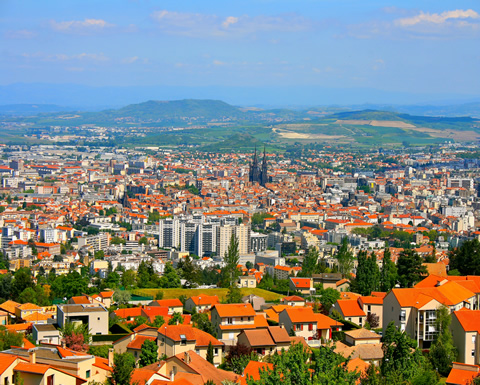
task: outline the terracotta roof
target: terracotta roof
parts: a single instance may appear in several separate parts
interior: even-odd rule
[[[247,385],[247,379],[258,381],[260,378],[260,370],[266,370],[268,369],[273,370],[273,364],[269,363],[253,361],[250,361],[245,368],[243,372],[241,377],[236,382],[242,385]]]
[[[309,289],[311,286],[311,278],[295,278],[291,277],[290,279],[293,284],[296,288],[303,289]]]
[[[89,299],[89,297],[85,295],[81,296],[79,296],[71,297],[71,301],[75,304],[90,304],[91,302]]]
[[[1,309],[8,312],[8,313],[15,314],[15,308],[21,304],[11,300],[8,300],[0,305],[0,309]]]
[[[151,370],[140,368],[138,368],[133,370],[130,383],[133,384],[141,384],[139,385],[146,384],[151,378],[151,377],[157,374],[157,372],[153,370]]]
[[[214,295],[215,296],[204,295],[206,294],[201,294],[197,296],[191,296],[190,298],[194,303],[196,306],[200,306],[205,305],[212,306],[219,303],[218,296]]]
[[[155,341],[156,341],[156,337],[150,336],[137,335],[127,346],[127,348],[132,349],[141,350],[141,348],[143,344],[146,340]]]
[[[0,375],[2,375],[7,368],[11,365],[16,362],[19,357],[8,354],[0,353]]]
[[[476,365],[471,365],[453,362],[453,367],[450,372],[446,380],[446,384],[465,385],[470,384],[473,378],[479,375],[479,371],[480,367]]]
[[[209,334],[199,329],[189,325],[164,325],[158,329],[158,333],[178,342],[182,340],[182,336],[185,336],[185,339],[189,341],[195,341],[196,347],[203,346],[208,346],[210,342],[215,346],[223,346],[223,343],[218,340]]]
[[[236,317],[255,316],[256,312],[255,311],[250,303],[244,304],[216,304],[213,308],[217,310],[218,313],[221,318],[228,317]]]
[[[358,329],[356,329],[348,331],[344,331],[344,334],[351,337],[355,339],[381,339],[380,335],[372,331],[362,328]]]
[[[480,332],[480,321],[479,323],[480,315],[480,310],[465,310],[464,309],[457,311],[453,312],[453,315],[457,318],[465,332],[474,331]]]
[[[362,309],[359,305],[357,300],[337,300],[336,304],[339,308],[344,317],[355,317],[366,316],[365,312]]]
[[[158,300],[154,301],[149,305],[152,306],[158,306],[177,307],[183,307],[183,306],[182,302],[178,299],[177,298],[175,299],[170,299]]]

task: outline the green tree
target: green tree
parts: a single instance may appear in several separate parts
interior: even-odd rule
[[[226,302],[231,304],[234,303],[241,303],[241,298],[242,298],[241,294],[241,290],[235,285],[233,285],[229,287],[226,298]]]
[[[156,315],[153,324],[153,326],[158,328],[164,325],[165,324],[165,320],[163,316],[158,315],[157,317]]]
[[[116,289],[113,296],[113,299],[118,305],[123,306],[127,305],[128,303],[131,299],[131,294],[129,291],[125,290]]]
[[[113,345],[103,345],[95,346],[91,345],[89,348],[88,353],[95,356],[104,358],[108,358],[109,349],[113,347]]]
[[[449,256],[450,260],[450,269],[454,270],[455,269],[459,271],[461,275],[480,275],[480,241],[476,238],[472,240],[466,241],[459,247],[450,252]]]
[[[146,288],[150,287],[150,284],[151,278],[155,276],[155,272],[154,270],[151,262],[142,261],[139,266],[136,276],[137,282],[137,286],[141,288]]]
[[[188,288],[192,288],[198,286],[200,279],[200,272],[193,262],[192,258],[188,255],[179,261],[177,268],[180,272],[180,276],[186,281],[184,287]]]
[[[160,287],[165,288],[177,288],[181,286],[180,278],[170,262],[167,262],[165,266],[164,272],[161,278],[160,279]]]
[[[15,332],[6,330],[1,330],[0,328],[0,351],[3,351],[9,349],[13,346],[22,346],[23,342],[24,335],[20,333]]]
[[[127,352],[120,354],[115,354],[114,359],[114,364],[111,376],[107,378],[108,385],[131,385],[131,379],[132,373],[135,367],[135,359],[133,355]]]
[[[401,252],[397,262],[398,275],[401,286],[410,288],[417,282],[419,282],[422,278],[422,276],[427,274],[427,269],[422,263],[422,259],[414,250],[410,249],[406,249]]]
[[[240,270],[238,269],[239,259],[239,249],[238,240],[236,236],[232,234],[227,252],[225,256],[224,261],[226,265],[222,270],[222,287],[231,287],[235,284],[237,280],[240,275]]]
[[[436,368],[441,375],[447,376],[452,367],[452,362],[456,361],[457,351],[454,345],[452,335],[449,327],[451,322],[451,316],[449,310],[446,306],[440,306],[436,312],[436,321],[435,328],[438,332],[432,345],[429,352],[429,358],[434,368]]]
[[[121,279],[121,283],[122,285],[126,290],[134,288],[136,283],[136,271],[131,269],[125,271],[122,275]]]
[[[340,299],[340,293],[336,290],[332,288],[328,288],[326,289],[321,291],[320,295],[320,300],[319,300],[322,306],[322,311],[324,314],[328,314],[330,309],[335,302],[339,299]]]
[[[207,349],[206,360],[212,364],[214,363],[214,349],[212,344],[210,340]]]
[[[5,300],[9,298],[12,294],[12,288],[13,278],[12,274],[8,273],[0,275],[0,300]]]
[[[316,272],[318,264],[319,256],[318,250],[314,247],[310,247],[309,251],[308,252],[305,256],[302,264],[302,268],[301,275],[305,277],[310,277]]]
[[[417,347],[416,341],[412,339],[404,332],[398,330],[392,320],[387,327],[384,335],[382,339],[383,344],[382,348],[384,355],[380,367],[382,375],[389,383],[396,384],[407,382],[414,377],[419,369],[424,363],[424,358],[421,352]]]
[[[175,312],[174,312],[171,318],[168,323],[170,325],[183,324],[184,320],[181,313]]]
[[[141,352],[139,360],[139,366],[142,367],[152,364],[156,362],[157,362],[158,356],[158,347],[154,340],[153,341],[148,339],[142,344],[141,348]]]
[[[31,272],[29,268],[24,267],[19,269],[14,273],[14,277],[13,282],[11,287],[12,293],[12,298],[18,298],[21,293],[27,288],[31,288],[33,289],[35,285],[33,279]]]
[[[146,245],[148,245],[148,241],[147,237],[143,236],[144,237],[141,237],[138,243],[141,245],[141,244]]]
[[[357,258],[358,263],[356,273],[356,277],[351,283],[351,290],[354,292],[359,293],[365,296],[370,295],[372,291],[378,291],[380,286],[380,272],[378,266],[376,262],[376,257],[373,251],[370,257],[367,252],[363,250],[358,253]]]
[[[354,263],[354,258],[352,253],[348,249],[348,237],[343,237],[342,244],[336,255],[338,265],[338,269],[340,273],[341,273],[343,277],[348,277],[353,269]]]
[[[63,297],[70,298],[74,296],[79,296],[86,292],[88,287],[88,279],[81,276],[78,272],[74,271],[70,271],[68,274],[59,276],[55,279],[51,285],[51,289],[54,296],[62,298]]]
[[[215,329],[207,314],[205,313],[196,313],[194,314],[193,314],[191,319],[194,327],[195,327],[213,336],[217,335],[216,334]]]
[[[380,271],[380,291],[387,292],[391,290],[396,284],[398,277],[396,264],[391,260],[391,254],[389,248],[385,248],[382,263],[382,267]]]

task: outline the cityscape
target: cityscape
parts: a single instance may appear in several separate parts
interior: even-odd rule
[[[362,5],[352,2],[248,1],[241,5],[224,2],[92,2],[64,4],[55,0],[43,7],[31,0],[27,11],[11,0],[1,5],[0,40],[4,48],[0,74],[0,379],[1,385],[295,385],[480,384],[480,57],[475,53],[480,41],[480,10],[474,2],[462,0],[455,5],[369,1]]]

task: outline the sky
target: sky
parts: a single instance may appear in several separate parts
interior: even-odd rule
[[[439,95],[466,99],[480,96],[480,2],[476,0],[393,1],[325,0],[178,0],[172,1],[76,0],[0,0],[0,86],[22,83],[70,84],[99,87],[125,86],[192,87],[232,87],[281,87],[318,87],[323,90],[375,89],[392,94],[419,95]]]

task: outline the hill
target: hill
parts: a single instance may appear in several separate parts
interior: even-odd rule
[[[73,111],[74,109],[51,104],[11,104],[9,105],[0,105],[0,115],[19,116],[30,116],[44,113],[48,113],[69,112]]]

